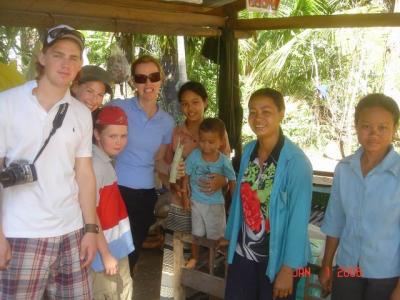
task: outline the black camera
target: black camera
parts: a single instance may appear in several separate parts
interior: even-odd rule
[[[6,168],[0,171],[0,183],[4,188],[16,185],[28,183],[33,182],[37,180],[37,175],[36,170],[34,164],[30,164],[29,162],[25,161],[17,161],[12,163]]]

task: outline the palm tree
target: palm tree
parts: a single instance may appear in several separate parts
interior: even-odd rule
[[[242,64],[241,75],[242,92],[245,100],[249,98],[250,93],[258,87],[267,85],[281,90],[292,99],[301,99],[303,103],[297,105],[304,105],[304,100],[309,110],[313,112],[314,117],[301,120],[301,115],[297,114],[296,118],[289,118],[290,122],[296,122],[296,125],[286,123],[298,137],[301,144],[321,146],[329,140],[336,139],[340,146],[342,156],[350,152],[354,146],[352,127],[353,110],[355,103],[361,96],[372,90],[380,90],[382,86],[377,79],[382,77],[385,55],[381,53],[383,48],[376,47],[374,54],[368,52],[364,44],[369,40],[373,40],[379,45],[384,45],[388,32],[380,30],[378,34],[371,35],[371,29],[325,29],[321,30],[301,29],[295,30],[263,31],[258,34],[257,39],[240,41],[240,56]],[[372,5],[360,6],[360,2],[344,3],[343,1],[297,0],[292,7],[283,2],[279,12],[280,16],[330,14],[338,12],[345,13],[357,13],[378,11],[383,9]],[[303,126],[302,122],[308,122],[307,126]],[[300,127],[304,132],[298,132]]]

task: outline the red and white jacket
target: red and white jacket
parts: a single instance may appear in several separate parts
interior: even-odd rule
[[[126,208],[117,184],[117,177],[110,158],[105,152],[95,145],[93,145],[93,165],[96,178],[97,192],[96,196],[97,210],[97,214],[110,251],[113,256],[119,260],[126,256],[134,250],[134,245],[133,243],[129,220]],[[97,252],[96,257],[92,264],[92,268],[97,272],[104,271],[104,266],[99,252]]]

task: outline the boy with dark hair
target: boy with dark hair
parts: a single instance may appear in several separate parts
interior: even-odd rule
[[[206,118],[201,123],[199,129],[199,148],[192,151],[186,161],[186,175],[183,181],[183,187],[187,186],[188,181],[190,184],[190,193],[184,193],[183,197],[184,207],[189,207],[189,196],[190,200],[192,223],[192,234],[196,236],[205,237],[216,240],[224,236],[226,224],[224,197],[221,189],[209,195],[202,192],[199,182],[210,180],[209,176],[214,173],[222,175],[228,178],[229,182],[229,187],[232,191],[235,185],[236,177],[235,173],[229,158],[219,151],[225,135],[225,125],[220,119],[214,118]],[[192,268],[196,265],[198,258],[198,248],[192,248],[192,254],[193,258],[188,262],[187,267]]]

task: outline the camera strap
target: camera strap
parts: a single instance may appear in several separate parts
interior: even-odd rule
[[[37,154],[32,163],[33,164],[34,164],[41,154],[47,145],[50,140],[50,138],[54,135],[57,130],[57,129],[61,127],[66,114],[68,109],[69,104],[68,103],[64,103],[60,105],[56,115],[53,121],[53,126],[51,131],[49,135],[45,141],[43,145]]]

